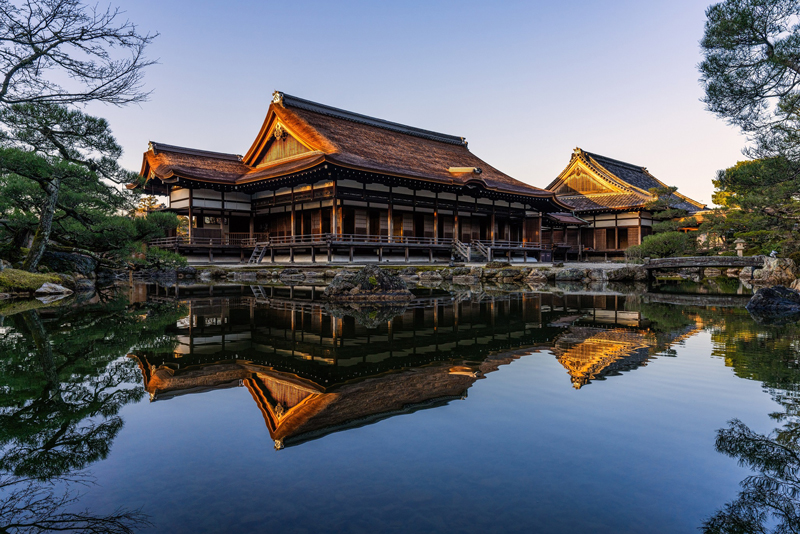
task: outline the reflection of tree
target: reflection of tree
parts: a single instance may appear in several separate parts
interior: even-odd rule
[[[774,432],[769,435],[755,433],[740,421],[732,420],[728,428],[718,431],[716,446],[718,451],[738,459],[740,464],[748,467],[759,473],[744,480],[741,485],[742,489],[737,499],[727,504],[713,516],[704,523],[704,532],[711,533],[769,532],[768,524],[775,522],[774,533],[800,532],[800,457],[798,453],[796,432],[790,432],[793,438],[787,439],[787,432]]]
[[[704,523],[703,530],[710,533],[769,532],[800,532],[800,409],[800,387],[800,370],[795,366],[800,357],[800,326],[791,324],[775,327],[763,326],[755,323],[746,311],[738,309],[714,310],[699,308],[694,311],[711,333],[714,344],[713,355],[725,358],[726,364],[733,368],[737,376],[762,382],[765,389],[783,409],[769,416],[783,425],[766,435],[754,432],[738,419],[717,432],[716,450],[737,459],[741,465],[751,468],[755,474],[741,482],[741,491],[736,499],[728,503]]]
[[[72,486],[90,484],[92,479],[78,475],[63,477],[45,482],[11,476],[0,476],[0,533],[33,533],[55,531],[94,533],[126,534],[135,532],[136,528],[150,525],[146,515],[139,510],[118,509],[109,515],[99,516],[88,511],[78,512],[69,512],[64,510],[77,504],[81,495]],[[55,482],[59,482],[62,487],[60,491],[56,489]]]
[[[139,379],[138,368],[124,356],[134,347],[155,347],[175,343],[163,330],[175,322],[183,312],[175,307],[129,307],[123,299],[103,305],[49,311],[48,316],[30,310],[5,319],[6,334],[0,340],[0,432],[0,532],[35,532],[45,530],[77,530],[85,532],[129,532],[135,526],[146,523],[146,518],[138,511],[119,510],[108,516],[67,513],[64,509],[75,504],[81,495],[76,489],[92,480],[84,470],[89,464],[106,456],[123,423],[118,414],[123,406],[142,397],[144,392],[135,386]]]

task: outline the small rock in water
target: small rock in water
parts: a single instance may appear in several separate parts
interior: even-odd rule
[[[44,283],[40,288],[35,291],[35,294],[40,295],[67,295],[72,293],[72,290],[69,289],[57,284],[49,283]]]

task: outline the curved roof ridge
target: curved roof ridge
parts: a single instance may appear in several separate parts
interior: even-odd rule
[[[396,132],[450,144],[467,146],[464,137],[456,136],[410,126],[349,111],[304,99],[276,91],[273,101],[285,107],[294,107],[308,111],[363,124],[377,127]]]
[[[596,159],[598,158],[606,160],[620,166],[628,167],[632,169],[643,171],[647,171],[646,167],[626,162],[605,156],[599,154],[593,153],[586,151],[582,151],[586,154],[591,157]]]
[[[150,141],[149,144],[155,155],[161,152],[167,152],[184,154],[219,159],[235,161],[242,161],[242,156],[241,155],[203,150]]]

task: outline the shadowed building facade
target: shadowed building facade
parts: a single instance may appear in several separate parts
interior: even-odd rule
[[[188,236],[168,238],[154,244],[187,252],[203,250],[226,252],[237,249],[252,251],[252,262],[284,256],[294,262],[296,252],[308,255],[313,262],[321,251],[329,261],[335,258],[353,260],[354,253],[367,254],[372,258],[408,260],[409,254],[443,258],[485,259],[495,254],[548,260],[552,249],[551,230],[584,225],[554,193],[517,181],[473,155],[464,139],[361,115],[276,92],[256,139],[244,156],[211,152],[151,142],[141,168],[142,183],[130,186],[169,196],[169,210],[193,220]]]
[[[649,190],[668,186],[650,174],[646,168],[595,154],[576,148],[566,168],[546,189],[555,193],[560,201],[571,206],[575,214],[589,224],[585,227],[556,229],[553,233],[554,242],[563,242],[576,247],[579,243],[590,254],[604,255],[621,255],[629,246],[641,244],[643,238],[652,233],[653,213],[646,208],[647,204],[658,199]],[[673,207],[687,211],[690,215],[705,209],[704,205],[676,192],[671,200]]]

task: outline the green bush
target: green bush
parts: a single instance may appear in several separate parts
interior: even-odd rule
[[[634,251],[643,257],[660,258],[691,255],[696,253],[697,247],[697,241],[692,233],[672,232],[663,232],[665,233],[656,234],[645,237],[640,247],[641,251]]]
[[[627,263],[643,263],[645,256],[643,255],[643,251],[641,245],[635,245],[628,247],[625,252],[625,258]]]
[[[795,264],[795,265],[800,266],[800,251],[796,251],[788,255],[788,258],[793,260]]]
[[[155,247],[148,247],[145,257],[143,267],[151,269],[168,270],[186,266],[187,262],[186,258],[176,253]]]

